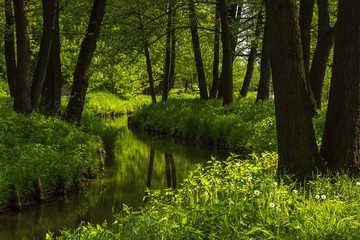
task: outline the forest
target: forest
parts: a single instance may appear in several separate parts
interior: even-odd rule
[[[0,239],[145,239],[358,239],[360,228],[360,3],[356,0],[198,0],[76,0],[4,0],[0,4]],[[55,221],[58,225],[47,225],[39,220],[24,231],[20,220],[12,227],[9,221],[37,208],[36,216],[58,199],[68,202],[77,194],[85,197],[80,207]],[[92,209],[105,211],[105,204],[109,209],[106,217],[99,217]],[[115,199],[102,202],[106,191]],[[119,186],[115,187],[109,183],[111,173]]]

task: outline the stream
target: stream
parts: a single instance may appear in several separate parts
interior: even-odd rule
[[[21,213],[0,213],[0,240],[27,239],[44,239],[47,231],[58,232],[61,228],[74,229],[82,222],[89,222],[93,224],[100,224],[106,221],[111,223],[114,219],[113,215],[121,211],[124,204],[134,208],[141,206],[146,188],[155,189],[163,189],[169,187],[178,187],[191,169],[195,168],[195,164],[207,162],[212,155],[219,159],[226,159],[226,153],[207,148],[203,146],[198,146],[191,142],[184,141],[180,142],[173,139],[160,136],[152,136],[148,134],[135,133],[128,129],[126,116],[116,120],[116,126],[120,130],[114,148],[114,157],[106,163],[103,178],[99,179],[89,180],[85,189],[79,192],[70,193],[63,197],[57,198],[42,204],[35,204],[24,206]]]

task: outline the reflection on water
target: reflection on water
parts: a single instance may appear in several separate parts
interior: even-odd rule
[[[104,178],[89,181],[86,190],[78,193],[74,193],[41,205],[24,206],[22,213],[10,213],[0,214],[0,239],[43,239],[48,230],[54,231],[64,228],[72,229],[79,225],[82,221],[96,224],[105,221],[112,222],[113,214],[122,210],[123,203],[134,208],[142,205],[146,188],[155,189],[161,189],[169,187],[176,188],[183,180],[195,164],[205,162],[212,156],[219,156],[219,153],[202,148],[196,148],[193,143],[178,143],[173,140],[141,134],[136,134],[127,129],[127,118],[120,118],[114,123],[120,131],[114,150],[114,159],[107,161]]]

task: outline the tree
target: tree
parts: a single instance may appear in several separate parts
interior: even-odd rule
[[[28,24],[26,12],[26,7],[25,0],[13,0],[16,30],[17,56],[17,68],[15,85],[14,92],[14,105],[13,107],[15,111],[21,113],[28,114],[32,112],[31,97],[31,72],[30,49],[30,43],[28,29]]]
[[[51,115],[60,115],[62,81],[63,83],[62,76],[61,64],[60,53],[61,49],[59,23],[59,4],[57,4],[56,17],[54,25],[53,34],[53,38],[51,46],[49,61],[47,68],[46,75],[43,86],[42,90],[41,97],[40,109],[43,113]]]
[[[215,25],[214,42],[214,46],[213,65],[213,69],[212,73],[213,77],[213,80],[210,92],[210,98],[216,98],[219,86],[219,69],[220,49],[220,17],[219,12],[218,5],[217,3],[215,10]]]
[[[255,29],[254,38],[255,38],[252,43],[248,58],[247,68],[242,87],[240,91],[240,95],[243,97],[246,97],[249,90],[250,85],[254,68],[254,64],[257,52],[258,39],[260,35],[261,31],[260,32],[260,27],[262,23],[263,16],[262,9],[260,9],[257,20]]]
[[[356,0],[350,0],[348,1],[339,1],[334,51],[333,70],[331,79],[330,94],[321,149],[321,155],[327,163],[331,171],[347,171],[358,172],[360,159],[360,63],[360,2]]]
[[[269,28],[268,18],[266,16],[265,22],[263,39],[262,44],[262,51],[260,67],[260,77],[256,101],[269,99],[270,89],[271,67],[270,59],[270,55]]]
[[[270,42],[271,62],[275,99],[276,124],[278,143],[278,152],[279,156],[278,167],[278,173],[287,173],[296,175],[300,179],[311,174],[319,169],[323,169],[323,165],[317,148],[311,117],[307,112],[304,102],[308,101],[304,66],[299,25],[296,10],[296,0],[280,0],[276,1],[266,0],[266,16],[268,17],[270,30]]]
[[[219,0],[218,3],[221,22],[221,34],[223,54],[222,68],[221,79],[222,83],[223,105],[227,105],[233,103],[233,74],[232,61],[233,53],[232,55],[231,35],[230,33],[228,17],[227,2],[226,0]]]
[[[5,47],[4,45],[5,52],[6,66],[8,83],[11,96],[13,97],[15,89],[16,75],[16,59],[15,48],[14,25],[14,20],[12,2],[11,0],[5,0],[4,3],[5,15],[6,21],[4,39]]]
[[[56,17],[57,8],[58,0],[42,0],[43,12],[43,31],[40,45],[40,49],[38,53],[38,59],[35,71],[32,82],[31,92],[32,106],[35,109],[37,109],[39,105],[44,82],[46,77],[46,74],[48,67],[49,60],[53,38],[54,28]]]
[[[100,34],[100,29],[102,20],[105,13],[105,9],[107,0],[93,0],[93,4],[91,12],[90,17],[89,23],[86,31],[85,36],[82,42],[78,59],[74,73],[74,80],[72,88],[71,96],[64,115],[64,119],[69,122],[73,122],[80,123],[85,101],[85,98],[88,85],[89,73],[89,69],[91,62],[93,54],[96,48],[96,43],[98,38]]]
[[[202,58],[201,53],[200,43],[198,33],[197,22],[195,10],[195,5],[193,0],[188,0],[190,27],[192,39],[193,49],[195,60],[198,77],[199,88],[200,92],[200,98],[203,99],[208,99],[207,87],[206,83],[205,72]]]
[[[331,49],[334,43],[335,35],[334,27],[330,27],[329,5],[328,0],[317,0],[318,10],[318,37],[316,46],[311,66],[310,73],[310,81],[311,87],[318,109],[322,108],[321,107],[322,92],[327,64]]]

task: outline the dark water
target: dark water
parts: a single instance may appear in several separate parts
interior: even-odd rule
[[[119,130],[119,135],[115,145],[114,154],[114,159],[109,161],[106,165],[104,178],[89,181],[87,189],[77,193],[73,193],[61,198],[56,199],[41,205],[32,205],[24,207],[21,213],[10,213],[0,214],[0,240],[15,239],[43,239],[48,230],[57,231],[64,228],[73,229],[82,222],[89,222],[95,224],[113,220],[113,214],[121,211],[124,204],[135,208],[141,206],[146,188],[155,189],[161,189],[169,187],[178,187],[186,176],[189,170],[193,169],[195,164],[208,161],[212,155],[220,159],[225,157],[225,153],[219,153],[212,150],[197,146],[193,143],[189,142],[180,143],[170,138],[159,137],[133,133],[127,127],[125,118],[121,118],[110,124],[116,125]]]

